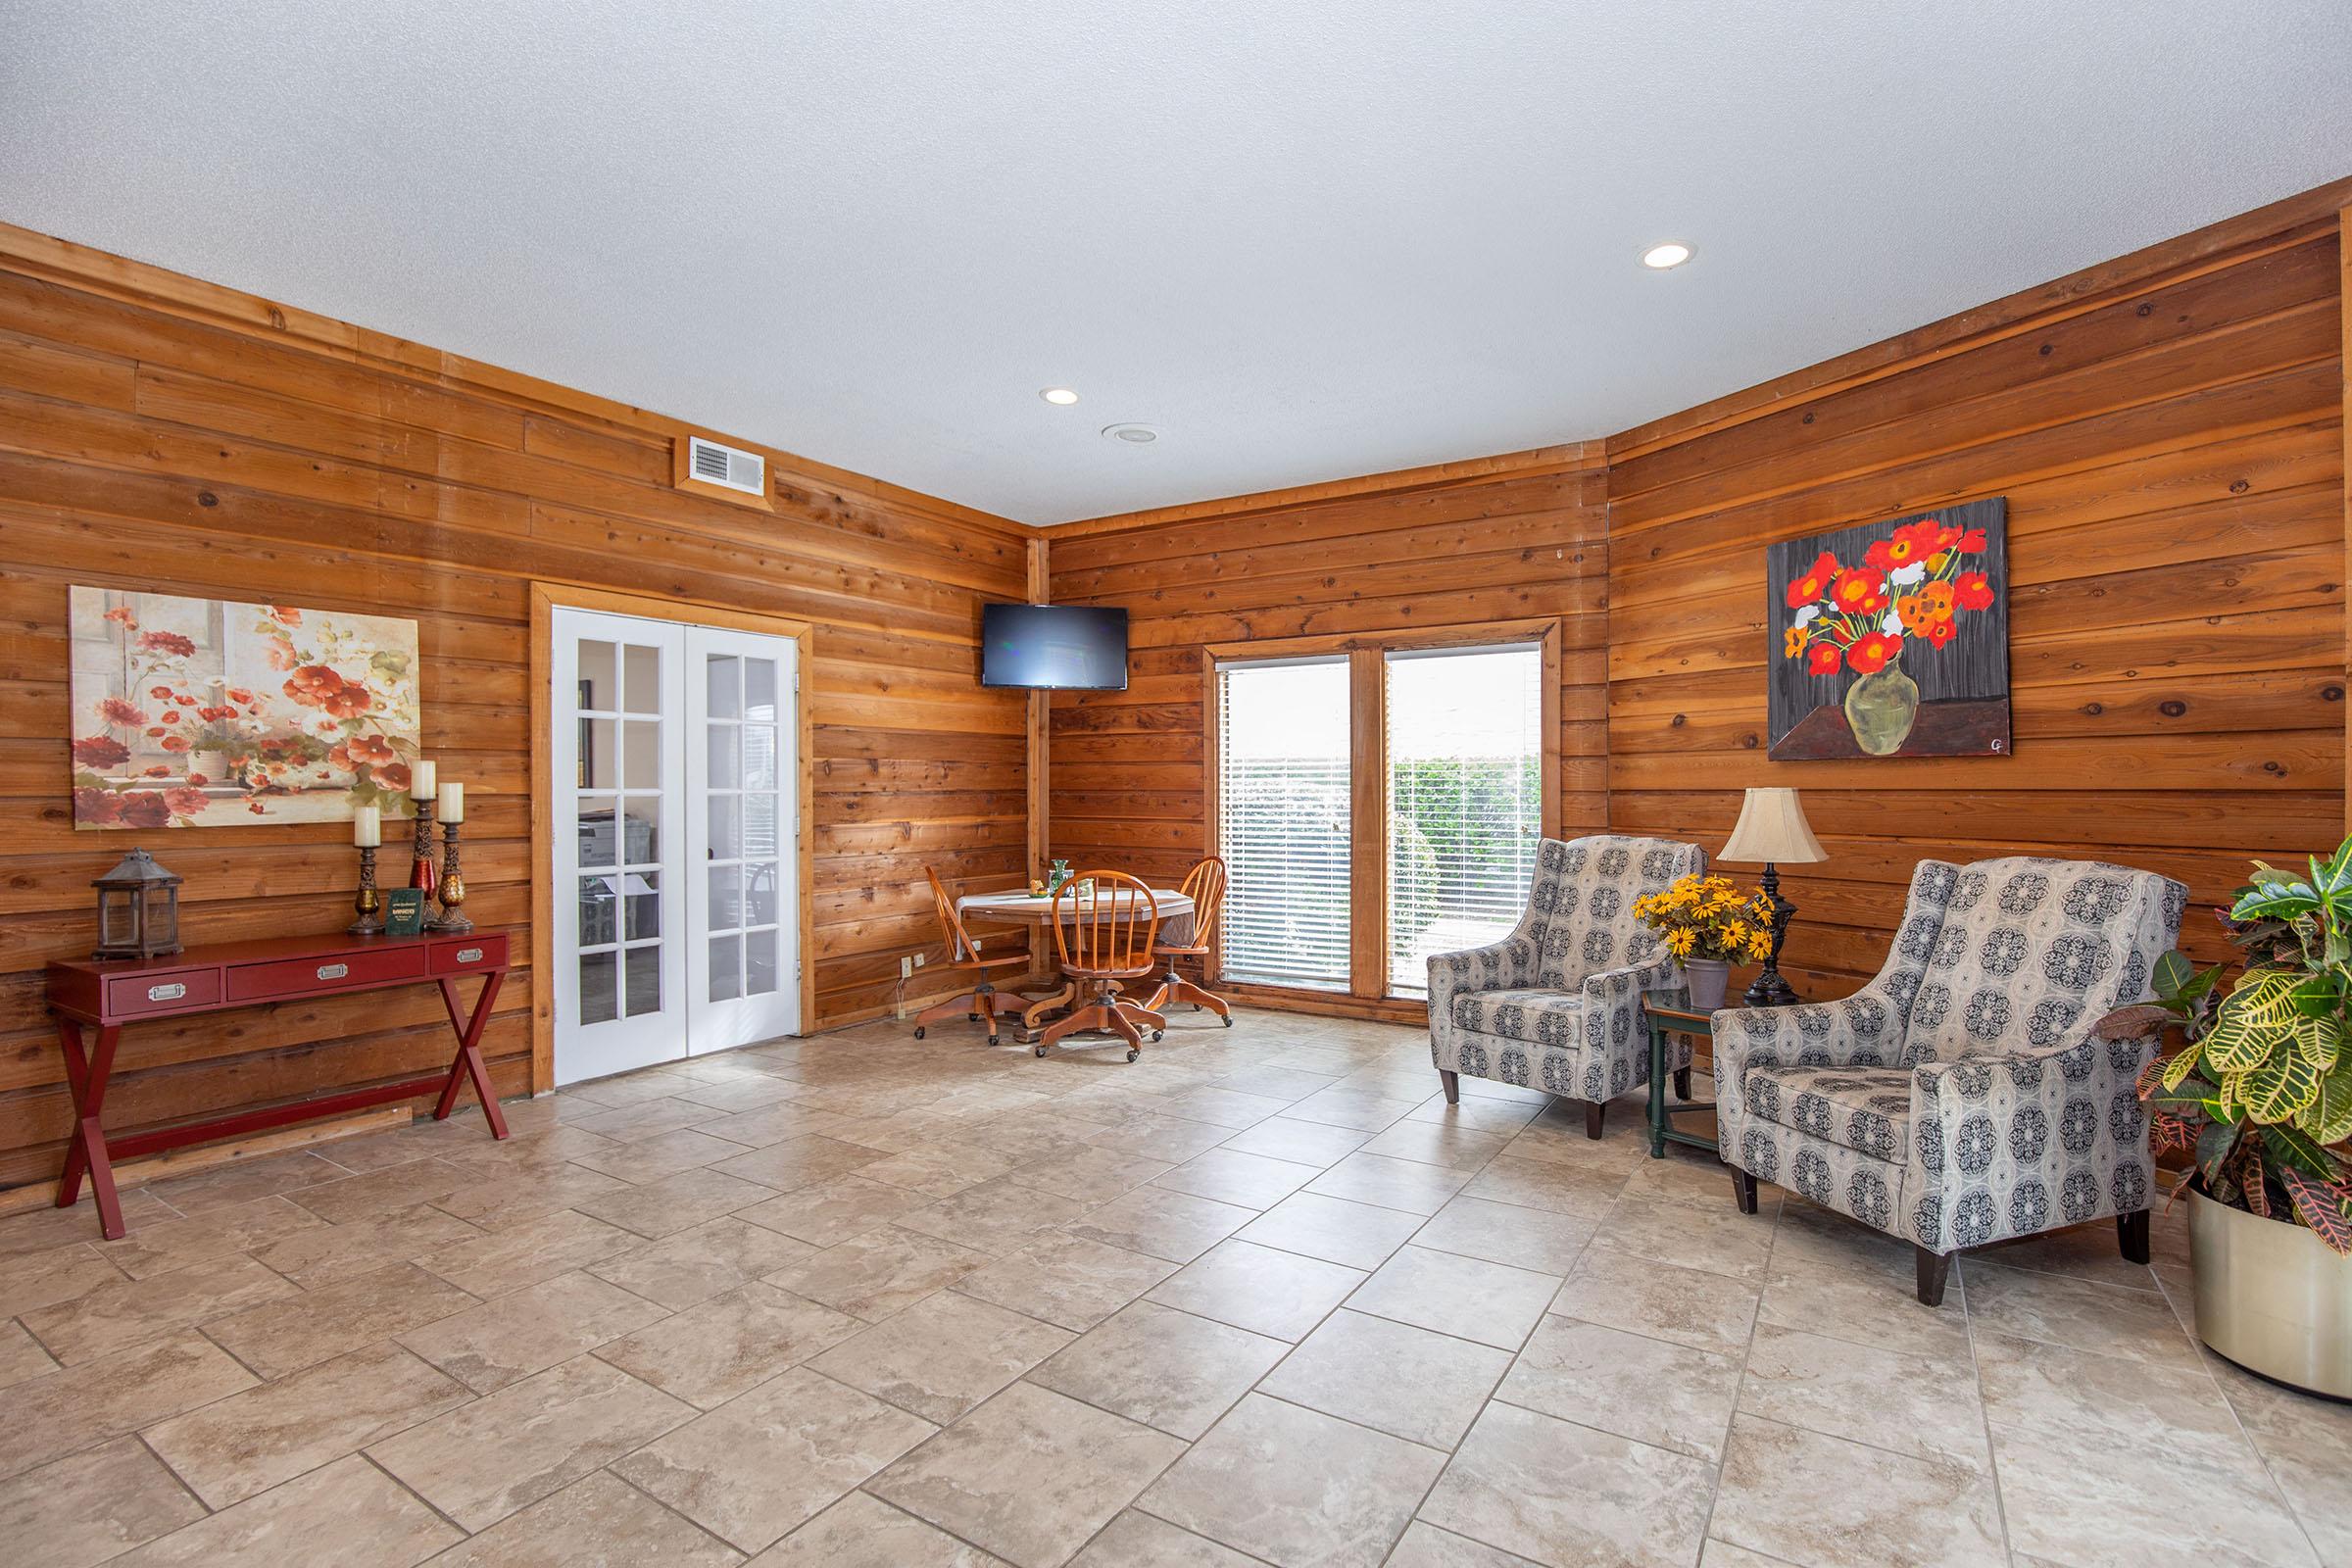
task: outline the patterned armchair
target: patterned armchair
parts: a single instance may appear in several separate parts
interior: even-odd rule
[[[1586,1101],[1588,1137],[1600,1138],[1604,1102],[1647,1080],[1647,1049],[1639,1014],[1641,994],[1672,982],[1673,961],[1631,910],[1636,898],[1664,889],[1681,875],[1705,871],[1705,853],[1695,844],[1646,838],[1604,835],[1541,843],[1527,909],[1508,939],[1487,947],[1429,957],[1429,1010],[1433,1056],[1448,1102],[1457,1102],[1460,1072]],[[1684,1047],[1677,1073],[1687,1073],[1690,1055]]]
[[[1926,859],[1915,868],[1904,917],[1884,969],[1865,989],[1836,1004],[1718,1010],[1713,1019],[1719,1138],[1743,1212],[1756,1211],[1756,1179],[1768,1180],[1914,1244],[1920,1300],[1938,1305],[1956,1250],[2115,1214],[2124,1256],[2145,1263],[2153,1162],[2135,1078],[2155,1050],[2155,1039],[2099,1042],[2089,1030],[2108,1010],[2145,998],[2155,960],[2172,947],[2186,901],[2185,887],[2155,874],[2094,862],[2010,857],[1962,866]]]

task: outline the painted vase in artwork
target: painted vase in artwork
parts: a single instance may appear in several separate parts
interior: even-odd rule
[[[1918,716],[1920,693],[1917,683],[1902,670],[1899,655],[1878,670],[1859,676],[1845,693],[1841,704],[1857,748],[1869,756],[1887,756],[1895,753],[1909,736]]]

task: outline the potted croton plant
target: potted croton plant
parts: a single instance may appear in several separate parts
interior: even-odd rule
[[[2228,912],[2232,938],[2246,954],[2246,968],[2225,989],[2223,964],[2198,972],[2177,954],[2167,954],[2152,980],[2157,1002],[2120,1009],[2100,1022],[2107,1038],[2134,1038],[2161,1024],[2175,1049],[2153,1060],[2140,1082],[2158,1152],[2186,1151],[2194,1162],[2187,1182],[2197,1330],[2200,1339],[2232,1361],[2271,1378],[2337,1397],[2352,1397],[2352,839],[2326,861],[2313,858],[2307,874],[2260,864]]]
[[[1678,878],[1668,889],[1636,899],[1632,912],[1659,936],[1666,951],[1679,963],[1693,1010],[1710,1011],[1722,1006],[1731,962],[1761,960],[1771,950],[1771,917],[1758,892],[1740,890],[1729,877],[1691,873]]]

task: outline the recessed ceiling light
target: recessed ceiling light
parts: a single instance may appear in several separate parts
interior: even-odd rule
[[[1041,398],[1050,404],[1064,407],[1074,405],[1079,402],[1079,396],[1074,390],[1063,387],[1050,387],[1040,391]]]
[[[1153,427],[1149,425],[1129,422],[1104,426],[1101,433],[1106,438],[1137,445],[1149,444],[1157,440],[1160,433]]]
[[[1653,270],[1668,270],[1678,267],[1690,260],[1693,253],[1690,246],[1678,242],[1666,242],[1653,247],[1644,252],[1642,257],[1642,265]]]

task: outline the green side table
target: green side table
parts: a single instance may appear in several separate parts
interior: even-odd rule
[[[1673,1033],[1712,1039],[1711,1012],[1691,1009],[1687,990],[1673,989],[1644,994],[1642,1010],[1648,1045],[1648,1121],[1652,1158],[1663,1158],[1668,1141],[1719,1153],[1718,1140],[1708,1135],[1680,1130],[1671,1123],[1672,1114],[1714,1109],[1714,1102],[1699,1102],[1687,1101],[1670,1108],[1666,1104],[1667,1040]]]

